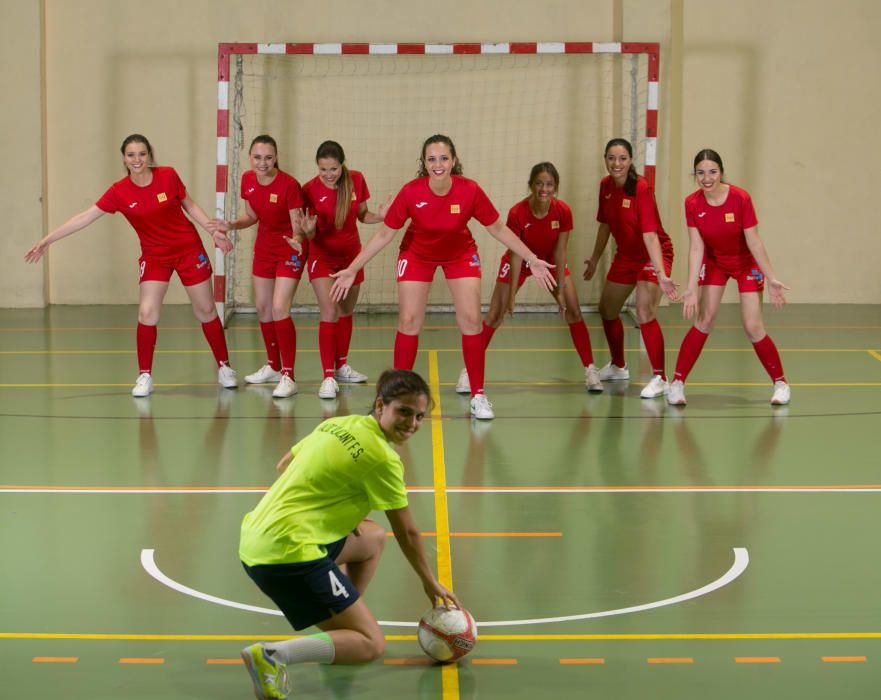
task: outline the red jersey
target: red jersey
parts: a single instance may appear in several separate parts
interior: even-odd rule
[[[290,238],[293,234],[290,210],[303,207],[303,198],[300,186],[296,179],[279,169],[272,182],[267,185],[259,184],[255,171],[249,170],[242,174],[240,191],[243,199],[247,201],[258,219],[258,228],[255,249],[266,253],[277,252],[286,257],[292,251],[282,237]]]
[[[526,246],[542,260],[553,263],[555,247],[560,234],[571,231],[573,227],[573,220],[570,207],[564,202],[556,198],[552,198],[547,215],[542,218],[537,218],[533,213],[529,205],[528,197],[513,206],[508,213],[507,225],[515,234],[519,236]]]
[[[407,183],[399,192],[385,217],[384,222],[390,229],[400,229],[409,218],[411,221],[400,247],[400,251],[410,251],[426,261],[440,264],[459,259],[471,250],[476,250],[476,245],[466,223],[473,217],[485,226],[493,225],[500,216],[483,190],[476,182],[460,176],[452,176],[452,187],[446,195],[439,196],[431,192],[426,175]]]
[[[303,186],[303,192],[306,203],[311,212],[317,215],[315,238],[310,242],[313,249],[324,259],[349,259],[360,250],[361,244],[357,224],[357,214],[361,204],[366,203],[370,196],[366,182],[362,174],[350,169],[349,173],[353,187],[349,212],[342,228],[336,229],[335,222],[338,190],[330,188],[317,176]]]
[[[727,267],[754,264],[743,230],[757,226],[758,222],[750,196],[746,191],[733,185],[729,185],[729,191],[724,203],[717,206],[710,205],[701,190],[696,191],[685,199],[685,211],[687,227],[698,229],[705,246],[705,256]]]
[[[187,190],[173,167],[152,167],[152,183],[143,187],[137,185],[127,176],[116,182],[103,194],[96,204],[102,211],[109,213],[121,212],[135,230],[139,238],[143,256],[157,260],[177,258],[190,253],[203,250],[203,245],[194,225],[184,214],[181,203],[187,196]]]
[[[610,176],[605,176],[600,184],[597,222],[608,224],[617,246],[617,256],[636,262],[648,262],[649,258],[643,237],[644,233],[656,232],[662,249],[672,251],[672,241],[663,229],[653,192],[645,178],[638,175],[635,196],[627,195],[623,187],[617,187]]]

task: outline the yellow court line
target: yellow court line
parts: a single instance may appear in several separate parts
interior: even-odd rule
[[[429,384],[435,403],[431,412],[432,447],[433,465],[434,491],[438,577],[439,582],[449,590],[453,590],[450,540],[443,439],[443,427],[438,363],[437,352],[432,350],[429,354]],[[459,700],[459,687],[458,668],[456,664],[445,664],[442,669],[442,700]]]
[[[874,350],[868,350],[867,353],[880,362],[881,362],[881,353],[878,352]]]
[[[721,633],[619,634],[543,634],[521,635],[490,635],[481,633],[480,639],[486,641],[611,641],[680,641],[781,640],[830,640],[881,639],[881,632],[785,632],[781,633]],[[263,634],[239,635],[204,634],[119,634],[0,632],[0,639],[36,640],[129,641],[276,641],[302,637],[303,635],[268,635]],[[386,641],[416,641],[416,634],[406,635],[385,635]]]

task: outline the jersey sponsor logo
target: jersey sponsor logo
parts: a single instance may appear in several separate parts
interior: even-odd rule
[[[460,205],[458,204],[451,204],[450,207],[450,213],[453,214],[460,214]]]
[[[157,201],[161,203],[161,202],[165,202],[167,201],[167,197],[166,193],[162,192],[157,194]]]
[[[325,201],[327,199],[327,195],[323,195],[319,200],[320,203]]]
[[[746,278],[749,281],[763,281],[763,275],[761,271],[757,269],[752,269],[750,273]]]
[[[560,222],[557,220],[555,220],[551,222],[551,229],[559,229],[560,227]]]
[[[420,209],[427,205],[428,203],[424,201],[418,202],[420,203],[415,204],[415,208]]]
[[[724,219],[726,223],[731,223],[735,222],[735,214],[731,212],[726,212],[725,215]]]
[[[255,190],[255,188],[251,187],[252,188],[248,188],[246,192],[249,194],[253,193]]]
[[[269,197],[270,204],[271,203],[277,203],[278,201],[278,195],[275,193],[271,193]]]
[[[472,257],[468,264],[471,267],[480,267],[481,265],[480,260],[478,254],[474,253]],[[454,205],[458,207],[458,205]]]
[[[196,268],[201,269],[208,265],[208,260],[205,254],[201,253],[198,256],[197,261]]]
[[[285,261],[285,265],[293,268],[298,271],[302,268],[302,262],[296,254],[295,254],[291,256],[290,260]]]
[[[611,199],[612,195],[613,194],[609,193],[605,195],[604,199],[608,200]]]
[[[364,449],[355,437],[355,436],[340,426],[326,422],[316,429],[321,432],[329,434],[336,438],[352,457],[356,461],[364,451]]]
[[[524,229],[526,229],[530,227],[531,226],[531,222],[527,222],[524,226]]]
[[[622,208],[629,209],[631,204],[631,200],[626,198],[622,200]]]
[[[137,202],[133,202],[128,205],[128,208],[131,209],[137,206],[138,202],[136,201]]]
[[[698,218],[703,218],[706,214],[706,212],[701,212],[697,214]]]

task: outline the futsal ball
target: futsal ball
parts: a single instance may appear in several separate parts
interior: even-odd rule
[[[418,641],[424,652],[433,659],[440,662],[451,662],[466,655],[474,648],[477,638],[477,627],[472,615],[463,609],[438,606],[427,611],[418,622]]]

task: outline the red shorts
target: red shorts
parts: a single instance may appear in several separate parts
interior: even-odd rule
[[[701,267],[699,275],[699,286],[725,286],[730,278],[736,279],[739,292],[762,292],[764,288],[764,276],[758,266],[751,265],[733,269],[719,266],[713,262],[705,259]]]
[[[139,282],[152,281],[169,282],[173,272],[177,272],[179,278],[184,286],[193,286],[212,278],[212,266],[205,250],[201,248],[184,254],[176,258],[160,260],[143,255],[139,258]]]
[[[500,262],[499,269],[496,281],[501,283],[510,284],[510,264],[508,256],[504,255]],[[517,288],[519,289],[524,283],[528,277],[533,275],[530,269],[524,262],[521,267]],[[567,264],[564,272],[566,277],[570,277],[570,271]]]
[[[635,284],[639,281],[647,281],[658,285],[657,275],[650,261],[635,261],[616,255],[606,277],[607,281],[629,285]],[[668,277],[672,271],[673,255],[673,250],[662,250],[665,273]]]
[[[442,267],[446,279],[452,279],[472,277],[481,278],[481,264],[477,249],[473,248],[457,259],[440,263],[425,260],[408,251],[400,251],[397,266],[397,282],[412,281],[431,282],[434,277],[437,267]]]
[[[325,278],[349,266],[360,250],[356,250],[348,259],[340,259],[324,258],[313,249],[307,266],[310,282],[320,278]],[[363,268],[357,272],[352,286],[363,284],[364,278]]]
[[[304,267],[308,258],[299,254],[292,247],[283,255],[262,252],[255,249],[252,267],[252,274],[257,277],[273,279],[279,277],[301,279]]]

